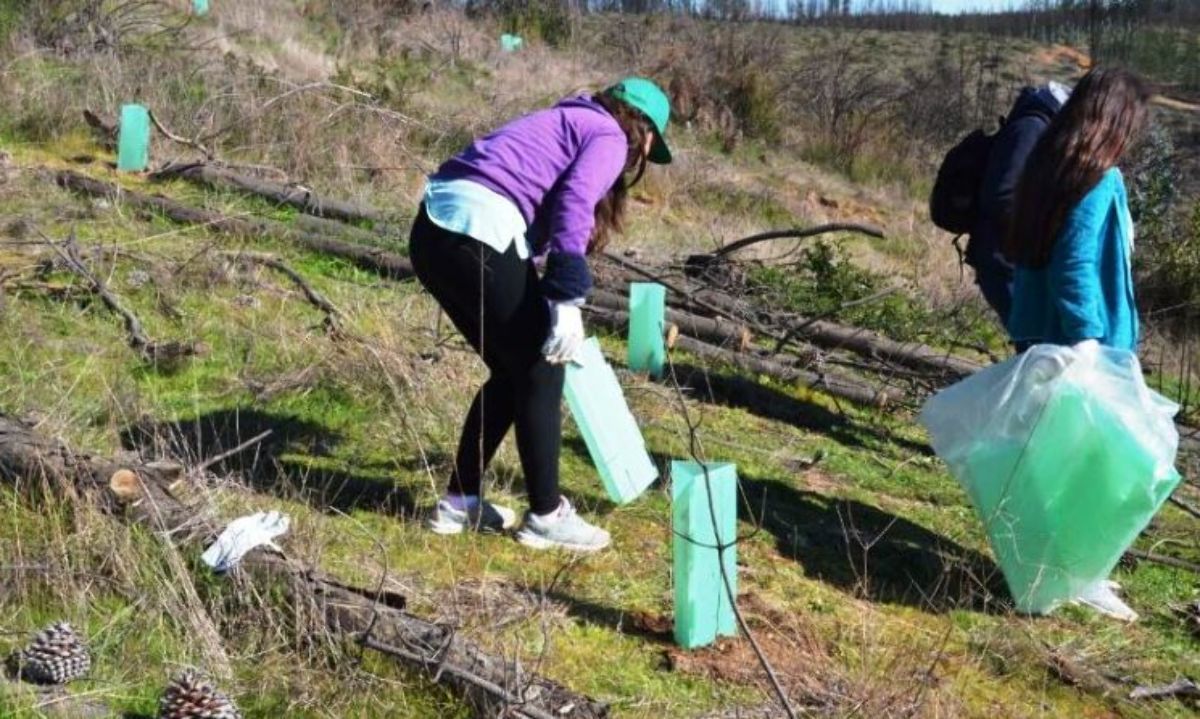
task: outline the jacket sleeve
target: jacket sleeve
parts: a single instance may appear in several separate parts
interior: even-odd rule
[[[1105,335],[1104,304],[1099,265],[1105,224],[1113,204],[1114,192],[1110,179],[1106,177],[1081,200],[1067,215],[1054,247],[1049,268],[1055,305],[1060,318],[1062,337],[1070,343],[1091,339],[1102,339]]]
[[[627,155],[626,141],[622,133],[594,134],[582,144],[576,157],[556,183],[542,211],[545,215],[548,252],[542,286],[544,295],[550,300],[570,300],[584,297],[591,288],[592,281],[585,257],[595,224],[595,207],[611,189],[622,173]]]

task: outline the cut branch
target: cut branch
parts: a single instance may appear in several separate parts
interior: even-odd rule
[[[343,314],[325,296],[318,291],[301,275],[295,270],[274,256],[266,254],[249,252],[227,253],[235,261],[242,261],[267,267],[275,270],[287,276],[302,292],[310,303],[324,314],[324,326],[328,332],[335,333],[340,329],[340,320]]]
[[[834,232],[855,232],[881,239],[885,237],[883,231],[877,227],[869,225],[854,223],[832,223],[811,228],[803,229],[798,228],[765,232],[744,238],[723,246],[712,253],[711,257],[720,258],[761,242],[778,239],[799,239]]]
[[[121,303],[102,280],[88,269],[82,259],[79,247],[73,234],[62,246],[56,243],[50,243],[70,270],[87,282],[93,292],[112,313],[122,318],[130,347],[136,351],[146,361],[156,365],[173,363],[183,358],[198,355],[202,349],[198,343],[190,342],[185,343],[173,342],[160,343],[152,340],[146,333],[139,319]]]
[[[536,719],[546,715],[568,719],[600,719],[607,716],[607,707],[542,677],[526,672],[519,662],[486,653],[457,634],[453,627],[432,623],[399,609],[404,601],[391,592],[349,586],[271,551],[255,550],[243,559],[238,568],[256,582],[281,582],[295,603],[311,603],[331,633],[363,644],[402,647],[407,655],[391,653],[419,670],[442,669],[430,672],[431,679],[454,689],[479,716],[506,716]],[[153,527],[174,541],[196,545],[217,533],[218,525],[206,517],[205,506],[179,500],[178,496],[201,494],[175,491],[186,480],[181,466],[162,463],[146,464],[135,458],[113,459],[77,452],[56,440],[42,436],[25,424],[0,414],[0,481],[27,493],[37,486],[59,487],[94,497],[103,509]],[[109,488],[110,479],[120,471],[133,472],[142,490],[133,501],[114,494]]]
[[[320,196],[310,189],[302,186],[281,184],[239,174],[208,164],[172,164],[152,175],[152,179],[164,179],[178,177],[217,188],[233,189],[260,197],[276,204],[290,206],[310,215],[346,222],[361,222],[380,223],[386,220],[384,213],[372,207]]]
[[[172,132],[162,123],[154,112],[150,111],[149,116],[155,128],[166,138],[176,143],[193,149],[199,152],[208,160],[212,160],[214,156],[214,151],[196,141],[185,138]]]

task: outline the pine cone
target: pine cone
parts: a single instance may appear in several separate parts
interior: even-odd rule
[[[159,702],[159,719],[242,719],[241,713],[229,698],[195,673],[187,671],[177,677],[168,685]]]
[[[65,684],[86,674],[90,669],[91,659],[85,642],[68,623],[61,622],[50,625],[36,634],[28,647],[12,655],[10,659],[14,672],[25,680],[40,684]]]

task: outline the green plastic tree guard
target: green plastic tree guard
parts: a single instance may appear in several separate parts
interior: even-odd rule
[[[514,52],[522,49],[524,44],[521,36],[513,34],[505,33],[500,38],[502,50],[506,52]]]
[[[1107,578],[1123,554],[1178,485],[1181,476],[1171,467],[1160,467],[1158,459],[1136,442],[1121,421],[1085,389],[1070,385],[1055,393],[1045,406],[1028,441],[983,441],[967,456],[963,483],[983,519],[989,539],[1019,611],[1043,614],[1076,596],[1092,584]],[[1130,481],[1134,477],[1154,477],[1153,483]]]
[[[567,366],[564,393],[570,410],[583,437],[609,497],[618,504],[625,504],[639,497],[659,475],[649,455],[637,424],[626,403],[617,377],[606,361],[595,338],[588,338],[581,353],[582,364],[571,363]]]
[[[149,112],[144,106],[132,104],[122,106],[118,142],[118,169],[122,171],[141,172],[146,170],[149,160],[150,123]]]
[[[637,372],[646,372],[655,377],[661,376],[664,366],[666,353],[664,339],[665,304],[665,287],[656,283],[632,283],[630,287],[630,313],[628,343],[628,364],[631,370]]]
[[[734,636],[737,632],[736,618],[725,586],[721,567],[723,563],[735,597],[737,589],[736,555],[737,483],[736,465],[729,463],[710,463],[704,466],[691,461],[673,461],[671,465],[672,491],[673,560],[675,615],[675,640],[681,647],[689,649],[711,644],[719,636]],[[730,544],[721,554],[715,547]]]
[[[209,0],[193,0],[194,13],[198,16],[206,16],[209,12]]]

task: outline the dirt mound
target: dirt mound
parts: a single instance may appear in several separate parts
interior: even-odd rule
[[[1036,58],[1039,62],[1049,65],[1073,65],[1081,70],[1088,70],[1092,65],[1092,59],[1088,54],[1076,48],[1064,45],[1054,45],[1038,52]]]

